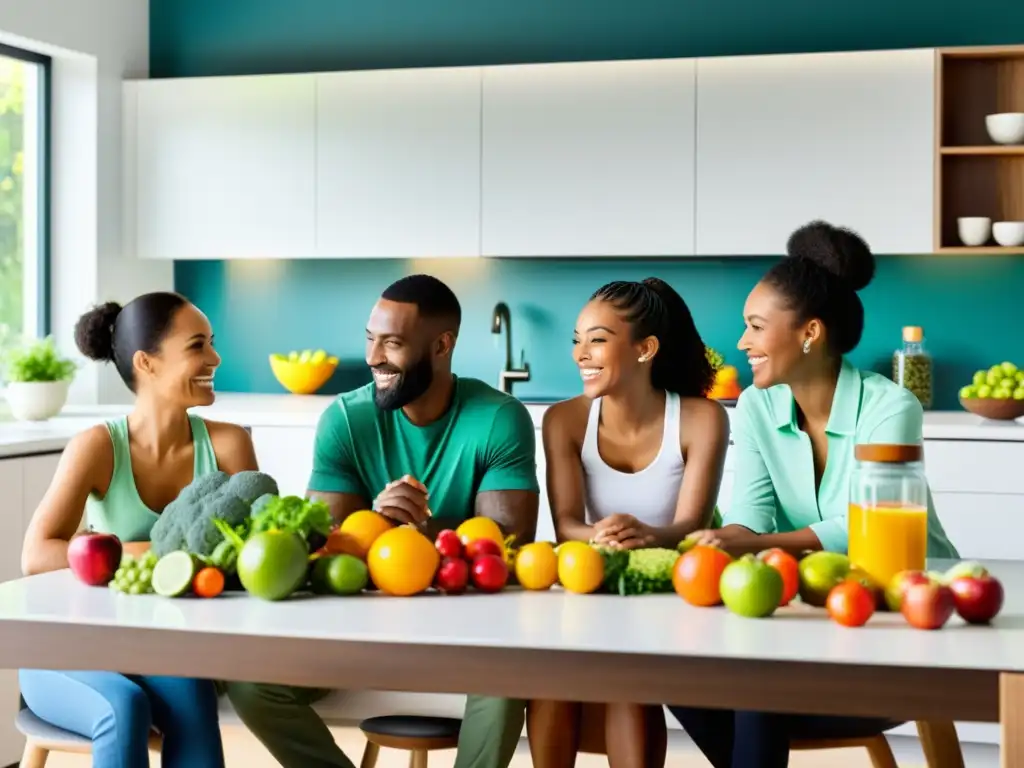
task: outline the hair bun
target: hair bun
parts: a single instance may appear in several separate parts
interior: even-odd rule
[[[97,361],[113,361],[114,357],[113,347],[114,331],[113,326],[123,307],[118,302],[107,302],[90,310],[81,316],[75,326],[74,334],[77,347],[88,358]]]
[[[787,244],[787,256],[811,262],[824,269],[849,285],[852,290],[860,291],[870,283],[875,274],[875,259],[864,239],[850,229],[835,226],[818,219],[792,232]]]

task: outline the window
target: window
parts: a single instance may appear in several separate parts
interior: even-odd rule
[[[21,338],[43,337],[49,333],[49,285],[48,178],[50,61],[48,57],[0,44],[0,345]]]

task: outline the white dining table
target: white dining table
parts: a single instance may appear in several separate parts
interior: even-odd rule
[[[1002,765],[1024,768],[1024,562],[997,561],[985,565],[1004,583],[1005,608],[991,626],[968,626],[955,616],[939,631],[913,629],[899,614],[877,613],[865,627],[847,629],[830,620],[823,610],[795,604],[765,619],[745,619],[718,608],[694,608],[675,595],[629,597],[507,590],[499,594],[421,595],[404,599],[371,593],[350,597],[295,596],[279,603],[230,592],[214,599],[131,596],[81,584],[66,570],[0,583],[0,657],[3,668],[108,669],[130,674],[160,674],[347,689],[480,694],[513,697],[671,704],[886,717],[908,721],[1000,722]]]

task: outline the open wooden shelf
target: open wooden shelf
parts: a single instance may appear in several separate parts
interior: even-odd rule
[[[994,245],[992,246],[969,247],[965,246],[949,247],[944,247],[937,250],[937,254],[954,255],[1024,255],[1024,247],[1007,247]]]
[[[936,253],[1005,254],[1024,254],[1024,248],[999,247],[993,240],[979,248],[963,247],[957,233],[957,218],[967,216],[988,217],[993,221],[1024,221],[1024,145],[1000,145],[992,142],[986,130],[985,117],[991,113],[1024,112],[1024,46],[994,46],[979,48],[938,49],[936,72],[935,233]]]
[[[1024,145],[993,145],[991,146],[949,146],[940,148],[940,154],[945,155],[966,155],[985,156],[1024,155]]]

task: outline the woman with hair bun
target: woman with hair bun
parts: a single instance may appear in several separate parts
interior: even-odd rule
[[[578,317],[573,339],[574,357],[583,381],[583,395],[552,406],[544,416],[543,433],[549,499],[559,542],[577,540],[626,549],[655,546],[674,547],[689,533],[712,524],[729,438],[728,418],[722,405],[706,398],[715,378],[703,342],[684,299],[664,281],[650,277],[642,282],[613,281],[595,292]],[[664,764],[666,752],[665,716],[662,707],[630,704],[585,705],[560,701],[531,701],[528,708],[528,730],[533,762],[537,768],[572,767],[579,744],[586,744],[591,733],[604,745],[611,766],[652,768]]]
[[[23,546],[22,569],[28,575],[68,568],[67,547],[85,519],[92,529],[117,535],[130,551],[144,548],[130,543],[148,542],[150,531],[164,507],[197,477],[220,470],[229,474],[258,468],[249,433],[239,426],[209,421],[188,413],[188,409],[214,402],[213,380],[221,359],[212,346],[213,336],[207,317],[183,297],[174,293],[150,293],[138,297],[124,306],[110,301],[82,315],[75,328],[76,345],[89,359],[112,363],[136,399],[130,414],[78,433],[65,448],[53,479],[28,528]],[[223,768],[224,759],[219,727],[216,692],[212,681],[100,671],[20,670],[19,681],[24,702],[40,719],[93,740],[93,764],[98,768],[148,765],[148,742],[151,725],[158,729],[163,739],[161,764],[169,768]]]
[[[879,374],[857,369],[845,357],[859,345],[864,325],[864,308],[858,294],[874,277],[875,260],[866,243],[854,232],[817,220],[796,230],[788,240],[787,257],[772,267],[749,294],[744,310],[746,329],[737,346],[747,354],[755,385],[741,394],[732,419],[735,470],[732,500],[721,527],[694,532],[694,539],[724,548],[735,555],[778,547],[799,556],[808,551],[847,551],[847,510],[856,443],[921,444],[924,411],[915,395]],[[882,718],[857,718],[668,707],[715,768],[785,768],[791,740],[870,737],[899,724]],[[927,557],[959,558],[939,522],[929,493]]]

